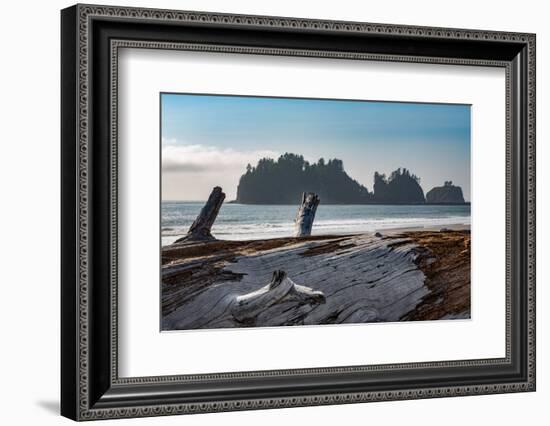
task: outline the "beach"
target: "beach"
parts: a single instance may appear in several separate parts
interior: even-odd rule
[[[162,247],[162,331],[219,328],[387,322],[470,318],[470,237],[469,214],[465,223],[415,224],[411,226],[405,221],[399,226],[376,231],[319,235],[297,238],[290,236],[271,238],[238,240],[214,239],[210,241],[183,241]]]
[[[312,231],[312,235],[343,235],[404,229],[433,229],[465,227],[470,226],[470,205],[335,205],[325,204],[321,201]],[[224,203],[212,228],[212,233],[219,240],[250,240],[288,237],[294,235],[294,221],[298,208],[297,204],[287,205],[250,205],[231,203]],[[202,208],[204,201],[163,201],[161,207],[161,225],[162,245],[167,245],[184,236]]]

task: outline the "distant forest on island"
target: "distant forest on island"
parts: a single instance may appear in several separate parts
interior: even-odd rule
[[[389,176],[375,172],[372,192],[347,174],[344,169],[343,160],[331,159],[326,162],[322,157],[317,163],[308,163],[301,154],[285,153],[276,160],[269,158],[261,158],[255,167],[248,164],[245,172],[240,178],[235,202],[245,204],[295,204],[303,192],[315,192],[325,204],[465,204],[462,189],[458,186],[454,186],[451,181],[444,182],[443,186],[433,188],[425,195],[420,183],[420,178],[405,168],[400,168],[392,172]]]

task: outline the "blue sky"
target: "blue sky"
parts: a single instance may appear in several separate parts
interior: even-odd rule
[[[462,187],[466,201],[470,199],[470,106],[462,105],[279,98],[178,94],[161,94],[161,129],[163,153],[163,199],[194,200],[206,199],[213,185],[222,185],[230,200],[235,197],[238,180],[248,162],[254,165],[260,157],[275,157],[286,152],[301,154],[309,161],[317,161],[320,157],[341,159],[348,174],[372,191],[374,171],[388,174],[399,167],[405,167],[421,178],[421,185],[425,192],[449,179]]]

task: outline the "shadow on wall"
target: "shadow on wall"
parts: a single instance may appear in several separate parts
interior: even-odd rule
[[[58,415],[60,415],[60,406],[59,401],[55,400],[50,400],[48,401],[38,401],[37,400],[36,405],[46,411],[57,416]]]

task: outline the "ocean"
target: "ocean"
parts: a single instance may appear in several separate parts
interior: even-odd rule
[[[344,234],[375,231],[394,228],[413,227],[424,227],[452,225],[470,225],[470,205],[320,205],[317,210],[311,235]],[[298,205],[248,205],[224,203],[212,228],[212,233],[217,239],[236,240],[262,239],[293,236],[294,219],[298,210]],[[167,245],[185,235],[205,202],[183,202],[163,201],[161,208],[162,245]]]

